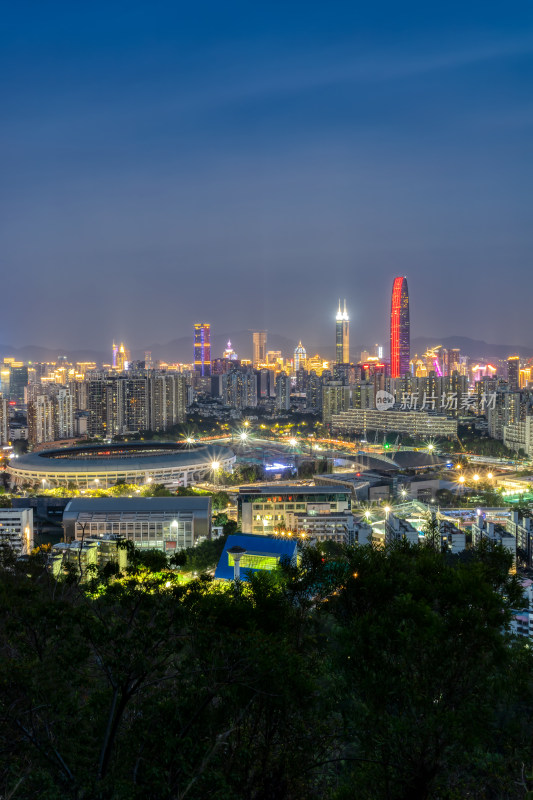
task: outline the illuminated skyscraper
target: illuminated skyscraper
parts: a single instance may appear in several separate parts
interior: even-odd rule
[[[253,334],[253,365],[255,369],[260,364],[266,363],[266,353],[267,331],[255,331]]]
[[[410,331],[409,300],[407,282],[406,277],[395,277],[393,285],[391,311],[390,350],[391,378],[397,378],[409,372],[410,352]]]
[[[305,368],[306,364],[306,351],[301,342],[301,340],[298,345],[294,351],[294,372],[296,373],[301,368]]]
[[[130,359],[129,355],[129,351],[125,347],[124,343],[121,343],[118,349],[116,360],[116,369],[121,372],[128,369]]]
[[[205,377],[209,377],[211,373],[210,342],[210,324],[206,323],[198,323],[194,325],[194,371],[196,376]]]
[[[450,376],[454,374],[452,373],[455,371],[459,372],[460,368],[460,349],[456,348],[448,349],[448,373]]]
[[[513,390],[519,390],[519,373],[520,365],[519,356],[514,355],[507,358],[507,367],[509,388]]]
[[[225,360],[230,360],[234,361],[238,360],[238,356],[236,352],[235,352],[233,348],[230,340],[228,340],[226,350],[224,350],[222,358]]]
[[[349,350],[349,318],[346,307],[346,302],[344,299],[344,310],[341,310],[341,303],[339,298],[339,305],[336,317],[336,364],[350,363]]]

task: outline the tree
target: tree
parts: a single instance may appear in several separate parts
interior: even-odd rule
[[[423,532],[425,537],[425,542],[435,549],[440,549],[440,528],[439,521],[436,515],[429,510],[424,516]]]
[[[509,619],[510,605],[505,596],[516,598],[516,588],[509,574],[510,559],[501,548],[484,547],[463,560],[447,557],[431,548],[401,544],[387,550],[386,556],[368,547],[355,550],[349,556],[350,572],[343,591],[327,604],[338,625],[334,634],[337,668],[343,676],[343,712],[346,740],[342,751],[350,766],[343,777],[345,787],[339,797],[351,797],[351,787],[358,786],[358,798],[398,798],[517,796],[509,790],[510,774],[520,768],[514,756],[504,763],[501,736],[516,747],[513,708],[521,691],[530,696],[524,680],[524,663],[532,664],[527,651],[516,649],[501,631]],[[503,690],[511,670],[515,677]]]

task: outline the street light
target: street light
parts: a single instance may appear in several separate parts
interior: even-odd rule
[[[480,480],[480,476],[476,473],[475,475],[474,473],[473,480],[477,482]]]
[[[244,431],[242,431],[239,436],[239,437],[241,441],[245,441],[248,437],[248,434]]]
[[[291,446],[295,447],[297,444],[297,439],[293,437],[294,438],[290,438],[289,443]]]
[[[493,473],[489,472],[487,475],[487,477],[490,481],[493,477]]]

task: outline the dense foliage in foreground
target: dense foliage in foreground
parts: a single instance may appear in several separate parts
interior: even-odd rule
[[[181,587],[169,571],[154,572],[139,564],[127,576],[99,576],[81,586],[72,578],[55,583],[36,557],[22,568],[5,567],[0,574],[0,794],[13,799],[106,798],[159,800],[189,798],[276,800],[314,798],[388,800],[427,798],[526,798],[531,760],[532,707],[530,650],[504,633],[511,607],[520,601],[505,552],[486,547],[452,559],[425,547],[398,546],[382,552],[365,546],[325,558],[318,549],[307,548],[299,568],[286,565],[277,574],[258,574],[247,584],[220,584],[206,576]]]

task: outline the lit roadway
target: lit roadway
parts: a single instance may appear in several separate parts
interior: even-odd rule
[[[360,453],[365,453],[385,456],[393,459],[397,450],[406,451],[422,451],[430,448],[396,447],[391,443],[387,449],[380,445],[358,442],[348,442],[343,440],[324,438],[290,437],[276,438],[264,438],[251,433],[244,432],[225,436],[209,436],[195,438],[195,442],[209,442],[232,445],[236,447],[245,447],[249,445],[287,448],[290,452],[311,456],[314,451],[326,455],[356,455]],[[466,457],[470,462],[475,463],[490,465],[504,471],[514,471],[521,468],[533,467],[533,460],[515,458],[515,460],[472,454],[465,452],[455,452],[443,454],[449,458],[457,459]],[[438,447],[434,446],[434,450],[438,455]]]

